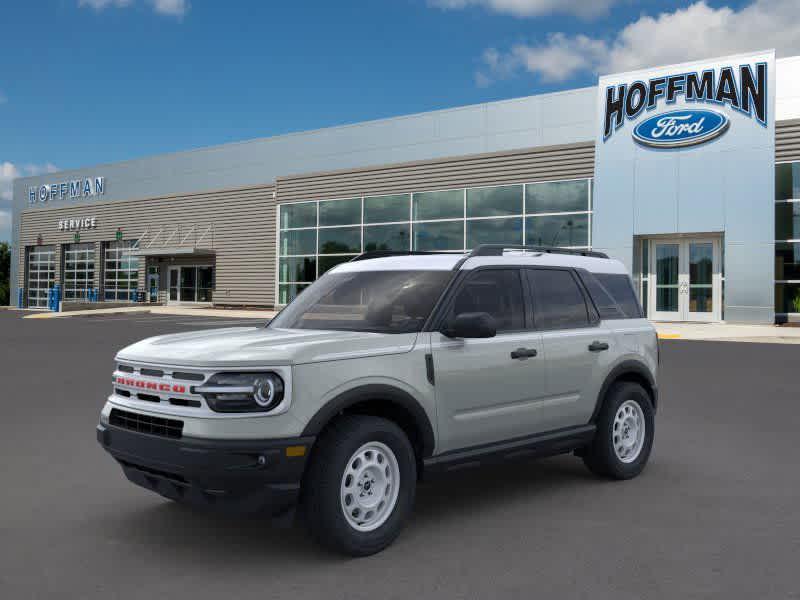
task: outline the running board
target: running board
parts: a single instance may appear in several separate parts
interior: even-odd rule
[[[506,441],[450,451],[424,460],[425,473],[438,473],[520,458],[545,457],[571,452],[587,445],[592,441],[597,427],[593,423],[583,426],[563,429]]]

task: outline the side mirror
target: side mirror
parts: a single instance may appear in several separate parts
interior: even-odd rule
[[[441,333],[446,336],[452,338],[490,338],[496,336],[496,326],[495,319],[487,313],[483,312],[460,313],[443,329]]]

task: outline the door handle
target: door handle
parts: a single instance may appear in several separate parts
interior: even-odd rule
[[[609,349],[609,344],[604,342],[594,341],[588,346],[588,350],[592,352],[596,352],[605,351]]]
[[[529,358],[536,357],[538,353],[536,349],[517,348],[519,349],[512,351],[510,355],[512,359],[521,359],[523,360]]]

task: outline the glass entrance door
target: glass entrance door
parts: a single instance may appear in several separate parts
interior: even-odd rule
[[[651,308],[648,317],[655,320],[672,321],[721,321],[721,286],[720,239],[685,239],[673,240],[650,240],[650,280],[653,284],[649,291],[648,304]]]
[[[168,289],[170,303],[212,303],[213,281],[213,266],[192,266],[169,267]]]
[[[680,293],[679,273],[680,267],[680,243],[668,243],[654,242],[652,255],[654,261],[653,270],[655,274],[653,290],[655,294],[654,302],[648,303],[654,308],[654,314],[650,317],[656,320],[681,320],[679,299]]]
[[[686,319],[690,321],[711,321],[720,319],[715,314],[714,271],[715,254],[713,241],[688,241],[685,253],[685,257],[688,262],[684,294],[687,305],[686,309],[687,315]]]

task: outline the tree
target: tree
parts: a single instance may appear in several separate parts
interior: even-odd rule
[[[8,243],[4,242],[0,242],[0,306],[7,306],[9,303],[10,281],[9,277],[10,273],[10,248]]]

